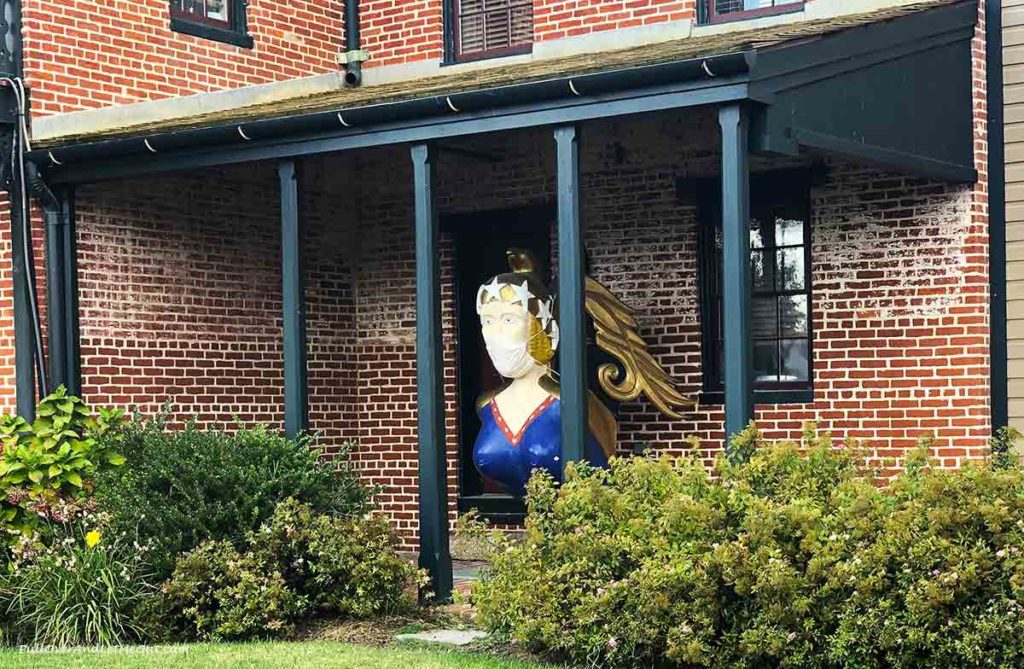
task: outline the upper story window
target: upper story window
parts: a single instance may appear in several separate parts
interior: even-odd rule
[[[447,0],[451,27],[446,31],[448,40],[446,47],[447,61],[460,62],[485,58],[529,52],[532,46],[533,34],[533,0]]]
[[[802,8],[805,0],[705,0],[704,15],[705,23],[715,23],[759,17],[796,11]]]
[[[812,385],[811,268],[810,184],[808,175],[798,172],[781,172],[777,174],[758,175],[751,179],[751,219],[750,242],[751,266],[751,326],[755,391],[767,402],[807,401]],[[704,391],[713,394],[723,391],[722,242],[720,205],[708,197],[701,209],[702,248],[699,256],[703,333],[703,359]]]
[[[246,9],[249,0],[170,0],[171,25],[173,31],[247,48],[253,47],[253,41],[247,30]]]

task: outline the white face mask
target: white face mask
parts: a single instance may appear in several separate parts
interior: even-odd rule
[[[485,338],[486,348],[494,366],[500,375],[506,378],[514,379],[522,377],[533,367],[538,364],[528,353],[528,341],[516,342],[510,342],[503,339]]]

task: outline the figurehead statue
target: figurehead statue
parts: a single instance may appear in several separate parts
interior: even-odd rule
[[[561,479],[561,429],[559,387],[552,363],[559,344],[557,305],[540,276],[536,258],[522,249],[508,250],[510,272],[496,275],[478,289],[476,304],[482,335],[490,358],[497,372],[508,381],[505,387],[481,399],[477,407],[482,426],[473,449],[473,462],[482,475],[516,495],[524,494],[527,481],[535,469],[544,469],[557,479]],[[635,333],[636,323],[628,309],[600,284],[587,278],[587,311],[595,322],[598,346],[613,355],[621,364],[603,364],[598,373],[602,389],[616,401],[630,401],[645,391],[667,415],[681,417],[672,407],[691,403],[678,394],[674,383],[646,351],[644,343]],[[585,451],[589,463],[604,467],[615,450],[618,423],[608,407],[591,391],[588,400],[589,431]]]
[[[525,485],[534,469],[547,469],[554,477],[560,477],[561,428],[558,386],[551,364],[559,343],[559,332],[556,316],[556,304],[540,277],[533,256],[521,250],[510,250],[509,263],[513,271],[495,276],[478,290],[476,307],[487,352],[497,372],[508,381],[508,386],[480,402],[479,413],[482,425],[473,452],[474,464],[482,474],[514,494],[521,495],[525,492]],[[591,435],[587,445],[587,458],[596,464],[607,464],[607,456]]]

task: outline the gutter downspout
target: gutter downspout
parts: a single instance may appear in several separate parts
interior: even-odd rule
[[[355,87],[360,85],[362,80],[361,63],[369,58],[367,52],[361,49],[359,0],[345,0],[344,15],[345,41],[345,52],[339,57],[339,61],[345,68],[344,82],[346,86]]]
[[[1007,297],[1005,171],[1002,15],[1001,0],[985,0],[986,37],[986,75],[987,85],[988,177],[990,285],[990,366],[991,418],[993,434],[1009,423],[1008,392]]]

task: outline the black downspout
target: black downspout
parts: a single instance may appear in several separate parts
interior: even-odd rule
[[[8,203],[10,218],[13,293],[16,405],[18,415],[28,420],[34,420],[36,397],[37,358],[42,353],[36,350],[36,331],[30,283],[32,271],[23,250],[26,243],[25,230],[31,229],[25,212],[30,210],[26,195],[28,188],[25,175],[15,160],[11,160],[11,167],[4,184],[8,192]],[[21,112],[28,114],[27,101],[19,105],[14,83],[22,77],[21,0],[1,0],[0,5],[0,77],[4,77],[2,120],[7,126],[11,155],[16,155],[21,141],[20,134]]]
[[[986,0],[985,7],[986,29],[986,76],[987,80],[988,178],[990,273],[990,320],[991,418],[993,432],[1009,423],[1008,394],[1007,295],[1005,171],[1002,29],[1001,0]]]
[[[30,299],[28,293],[29,271],[23,254],[20,250],[24,243],[24,225],[22,219],[22,189],[19,175],[15,174],[8,186],[11,233],[11,244],[13,275],[13,308],[15,339],[15,378],[17,415],[27,420],[34,420],[36,399],[34,362],[36,357]],[[12,129],[12,133],[18,132]]]
[[[359,0],[345,0],[345,14],[344,18],[345,34],[345,64],[346,72],[344,76],[345,84],[349,86],[358,86],[361,82],[361,63],[364,57],[360,52],[360,35]]]

